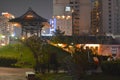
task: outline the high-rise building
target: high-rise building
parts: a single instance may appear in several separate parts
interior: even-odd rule
[[[120,35],[120,26],[119,28],[120,24],[120,0],[93,0],[92,5],[91,24],[91,33],[94,34],[99,34],[97,33],[102,34],[107,34],[116,35]]]
[[[89,33],[90,25],[91,20],[90,22],[91,17],[90,19],[91,13],[90,15],[91,11],[91,5],[90,0],[53,0],[53,15],[55,20],[56,18],[56,20],[55,24],[57,25],[54,25],[56,29],[59,25],[59,28],[63,31],[65,31],[65,35],[84,35]]]
[[[9,22],[9,19],[11,19],[15,17],[11,14],[7,12],[3,12],[1,16],[0,17],[0,46],[4,45],[9,43],[9,38],[12,34],[13,36],[14,30],[13,24]]]
[[[95,1],[91,1],[91,21],[90,34],[93,35],[103,35],[104,34],[102,22],[103,17],[102,16],[103,12],[102,14],[102,0],[93,0]]]
[[[119,34],[120,36],[120,26],[119,28],[120,24],[120,3],[119,5],[120,1],[118,0],[102,0],[103,2],[102,1],[103,9],[103,26],[105,30],[105,33],[109,34],[118,35]]]

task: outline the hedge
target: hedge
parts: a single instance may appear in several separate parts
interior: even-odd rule
[[[9,57],[4,57],[0,56],[0,66],[5,67],[14,67],[14,64],[17,63],[18,59],[17,61],[17,58]]]
[[[120,60],[117,60],[113,61],[106,61],[102,62],[101,66],[104,73],[118,75],[120,75]]]

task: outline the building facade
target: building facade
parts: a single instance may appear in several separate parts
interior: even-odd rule
[[[105,15],[105,13],[108,14],[105,20],[105,19],[103,24],[104,26],[107,26],[106,31],[107,33],[110,33],[114,35],[120,35],[120,27],[119,27],[120,26],[120,4],[119,3],[120,3],[120,1],[119,0],[107,0],[103,2],[103,12],[104,12],[104,14],[103,17],[105,17],[104,15]],[[104,9],[106,7],[107,9]],[[107,23],[105,23],[106,21]],[[107,3],[105,4],[105,3]],[[106,5],[107,4],[107,5]]]
[[[14,33],[14,29],[13,24],[12,25],[9,21],[9,19],[11,19],[15,17],[11,14],[7,12],[3,12],[1,16],[0,17],[0,46],[2,46],[8,44],[9,44],[9,39],[11,35],[12,37]]]
[[[102,13],[103,15],[102,10],[102,0],[94,0],[92,1],[91,2],[91,21],[90,34],[93,35],[103,35],[104,34],[102,22],[103,22],[102,19],[103,21]]]
[[[54,27],[57,28],[59,26],[62,31],[65,31],[65,35],[81,35],[88,34],[89,32],[90,26],[91,20],[90,22],[91,17],[90,19],[91,14],[90,16],[91,10],[91,4],[90,0],[53,0],[53,15],[55,20],[56,18],[56,21]],[[64,20],[57,17],[61,17],[62,18],[63,16],[66,17]],[[69,18],[68,20],[68,16],[70,16]],[[62,24],[57,24],[60,23]]]
[[[91,14],[92,12],[91,17],[91,32],[92,30],[93,34],[97,34],[95,33],[100,32],[100,34],[107,34],[116,35],[120,35],[120,22],[119,24],[120,20],[120,1],[118,0],[93,0],[92,3],[92,7]]]
[[[71,31],[71,34],[74,35],[83,35],[87,34],[96,35],[104,35],[108,34],[115,35],[120,35],[120,22],[119,24],[120,18],[120,1],[118,0],[53,0],[53,15],[56,20],[57,23],[55,23],[55,28],[57,28],[57,26],[61,27],[61,30],[66,32]],[[65,16],[71,16],[71,20],[67,21],[67,19],[64,20],[59,18],[56,18],[56,16],[60,17]],[[72,24],[67,25],[66,24],[66,22],[68,22]],[[72,27],[69,29],[68,26]],[[62,24],[58,24],[59,23],[64,23]],[[68,27],[66,29],[66,26]],[[72,28],[72,30],[70,29]],[[69,22],[70,21],[72,22]],[[67,36],[67,33],[66,34]]]

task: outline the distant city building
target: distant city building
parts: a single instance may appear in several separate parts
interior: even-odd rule
[[[120,35],[120,26],[119,28],[120,24],[120,0],[102,0],[103,2],[102,1],[103,7],[103,19],[104,17],[103,22],[103,26],[105,30],[106,33],[109,33],[115,35]]]
[[[9,24],[9,19],[11,19],[15,17],[11,14],[7,12],[3,12],[1,16],[0,17],[0,46],[5,45],[9,43],[9,37],[12,35],[14,35],[14,28],[12,24],[10,22]]]
[[[85,35],[89,33],[89,32],[91,21],[90,22],[91,17],[90,19],[91,13],[90,15],[91,11],[91,4],[90,0],[53,0],[53,14],[54,18],[57,16],[62,16],[60,17],[65,16],[67,16],[65,17],[69,16],[72,18],[68,20],[70,21],[67,20],[69,19],[64,19],[64,21],[61,21],[61,19],[56,19],[57,25],[55,22],[56,25],[53,27],[57,28],[58,26],[62,28],[61,29],[63,32],[64,30],[67,36],[68,34],[68,33],[66,32],[71,31],[70,35],[69,33],[70,36],[72,32],[72,34],[73,35]],[[69,25],[66,25],[66,23],[69,23]],[[59,23],[60,23],[62,24],[57,24]],[[68,29],[70,28],[71,30]]]
[[[120,35],[120,26],[119,28],[120,24],[120,0],[93,0],[92,5],[91,24],[92,22],[91,27],[91,29],[92,33],[96,34],[98,32],[102,33],[101,34],[105,33],[104,34],[119,35]],[[95,32],[96,30],[96,33]]]
[[[91,24],[90,31],[90,35],[104,35],[103,27],[102,22],[103,24],[103,20],[102,13],[103,15],[102,10],[102,0],[95,0],[91,1]]]
[[[53,15],[55,19],[56,17],[57,16],[61,17],[64,16],[71,16],[71,20],[70,21],[69,19],[69,23],[71,23],[71,25],[69,25],[69,28],[71,27],[72,28],[71,33],[77,35],[83,35],[87,34],[94,35],[104,35],[108,34],[115,35],[120,35],[120,17],[120,1],[118,0],[53,0]],[[57,26],[61,27],[61,30],[66,32],[70,31],[68,28],[68,27],[66,24],[64,25],[68,20],[65,19],[65,20],[56,19],[57,20],[53,23],[57,25],[54,25],[55,28],[59,27]],[[57,24],[59,23],[63,23],[64,24]],[[67,32],[66,35],[68,35]]]

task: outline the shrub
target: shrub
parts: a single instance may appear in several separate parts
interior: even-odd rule
[[[115,60],[117,61],[105,61],[101,63],[101,65],[103,72],[108,73],[106,74],[110,74],[119,75],[120,73],[120,60]]]
[[[10,57],[2,57],[1,55],[0,60],[0,66],[8,67],[12,67],[18,60],[16,58]]]

